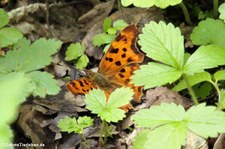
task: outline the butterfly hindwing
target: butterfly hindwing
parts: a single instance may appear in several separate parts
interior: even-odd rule
[[[82,78],[81,78],[77,80],[73,80],[73,81],[68,83],[66,86],[67,90],[68,90],[74,94],[87,94],[88,92],[94,88],[96,88],[96,84],[95,86],[92,81],[90,81],[92,80],[84,77]]]

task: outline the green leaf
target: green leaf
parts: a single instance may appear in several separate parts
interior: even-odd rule
[[[133,83],[137,86],[144,86],[145,89],[163,85],[169,83],[171,83],[175,81],[181,77],[182,72],[175,69],[175,68],[162,64],[151,62],[147,64],[149,65],[144,65],[140,66],[140,70],[135,71],[135,74],[131,77],[132,79],[132,83]]]
[[[219,101],[218,105],[218,109],[224,110],[225,108],[225,91],[223,88],[220,92]]]
[[[161,8],[165,8],[169,6],[173,6],[178,4],[182,2],[182,0],[168,0],[164,1],[154,0],[121,0],[121,4],[124,6],[128,6],[132,4],[136,6],[137,7],[143,7],[141,8],[152,7],[153,5],[157,5],[156,6]]]
[[[83,129],[92,125],[93,125],[93,119],[87,116],[83,116],[85,117],[79,117],[77,121],[75,118],[66,117],[62,119],[60,119],[58,123],[58,127],[59,127],[61,131],[70,133],[72,132],[81,134],[83,133]]]
[[[67,48],[65,60],[67,61],[74,60],[78,59],[84,52],[85,48],[84,50],[84,46],[80,45],[82,44],[78,42],[74,44],[69,44],[71,45]]]
[[[86,99],[85,101],[86,105],[86,108],[90,110],[92,113],[97,114],[101,119],[106,121],[109,122],[117,122],[125,117],[125,111],[120,109],[120,107],[125,105],[129,103],[129,102],[132,98],[133,93],[131,89],[122,87],[117,89],[109,95],[108,104],[106,101],[105,93],[102,91],[98,89],[97,90],[95,89],[89,92],[90,93],[85,95]]]
[[[211,45],[207,45],[209,46],[202,46],[197,49],[189,58],[185,64],[183,70],[185,74],[191,75],[195,73],[203,72],[204,70],[205,69],[212,68],[216,67],[220,65],[225,65],[225,50],[222,48]]]
[[[89,62],[89,60],[87,56],[88,55],[83,54],[78,60],[76,64],[76,68],[81,70],[82,69],[86,67]]]
[[[98,47],[104,44],[109,44],[110,43],[115,39],[116,35],[109,35],[105,33],[101,33],[99,34],[95,36],[94,35],[93,42],[94,46],[98,46]]]
[[[1,28],[9,23],[9,21],[8,14],[2,9],[0,9],[0,21],[1,19],[0,24],[0,28]]]
[[[187,122],[187,126],[191,131],[204,138],[211,137],[217,137],[218,133],[224,133],[225,131],[225,113],[216,109],[218,108],[214,106],[206,106],[205,103],[195,106],[192,106],[187,112],[185,118],[185,119]]]
[[[216,81],[217,82],[218,81],[225,80],[225,70],[220,70],[215,73],[214,74],[214,78]]]
[[[15,43],[21,38],[23,37],[23,35],[20,31],[15,28],[7,27],[3,28],[1,28],[0,31],[0,47],[5,47],[11,45]]]
[[[107,16],[104,20],[103,27],[103,31],[105,32],[110,28],[112,24],[112,20],[108,17]]]
[[[225,43],[223,37],[225,37],[225,24],[220,20],[215,20],[211,18],[207,18],[209,19],[204,20],[199,23],[197,27],[194,28],[192,33],[190,37],[193,43],[193,44],[198,45],[202,45],[213,44],[225,48]]]
[[[0,76],[0,93],[1,97],[0,104],[0,116],[1,118],[0,125],[6,123],[10,123],[14,121],[17,116],[17,110],[20,103],[22,103],[29,94],[31,91],[31,87],[28,82],[31,81],[23,74],[25,73],[8,73],[10,74],[5,74]]]
[[[144,25],[146,26],[142,29],[143,34],[139,35],[140,39],[138,43],[142,46],[141,48],[147,55],[149,57],[153,59],[174,67],[178,69],[181,69],[183,65],[184,57],[184,45],[183,47],[184,40],[182,35],[181,37],[181,33],[179,29],[180,28],[175,28],[170,22],[167,26],[164,22],[160,21],[158,25],[157,23],[152,21],[148,24]]]
[[[147,136],[152,132],[148,129],[143,129],[145,130],[140,131],[135,138],[135,141],[131,144],[133,144],[133,148],[136,149],[143,149],[143,145],[147,142]]]
[[[129,102],[132,98],[132,97],[134,94],[131,88],[126,88],[122,87],[124,88],[117,89],[113,92],[110,94],[107,105],[107,108],[119,108],[129,103]]]
[[[108,27],[107,33],[113,35],[115,35],[117,31],[114,27],[110,27],[109,29]]]
[[[50,64],[51,62],[51,55],[55,54],[60,47],[62,43],[61,41],[57,41],[52,39],[47,40],[43,38],[40,39],[35,41],[32,45],[29,46],[26,44],[30,42],[24,40],[26,40],[27,39],[23,39],[19,42],[26,43],[23,47],[23,45],[18,43],[16,47],[19,50],[16,50],[8,51],[5,57],[0,59],[1,66],[3,70],[0,70],[5,72],[20,71],[28,72],[33,71],[37,69],[43,68],[45,66]]]
[[[93,119],[92,118],[87,116],[82,116],[84,117],[79,117],[77,121],[78,125],[79,125],[84,128],[88,127],[92,125],[93,125]]]
[[[147,140],[145,144],[144,145],[143,149],[181,149],[181,145],[185,145],[185,141],[187,134],[187,129],[184,124],[180,123],[176,124],[170,125],[165,125],[151,131],[147,136]]]
[[[159,106],[151,106],[151,108],[149,109],[144,109],[137,112],[132,118],[134,121],[134,123],[140,127],[146,127],[153,128],[157,126],[168,124],[172,124],[183,120],[185,116],[185,111],[183,107],[181,105],[177,106],[177,105],[173,103],[169,104],[165,103],[163,103]]]
[[[193,87],[194,92],[197,98],[206,99],[206,97],[210,95],[213,88],[212,89],[212,84],[208,82],[204,82],[203,84],[198,84],[194,86]]]
[[[140,127],[149,128],[153,129],[147,135],[147,141],[143,145],[143,149],[153,149],[157,148],[168,149],[179,149],[183,145],[184,145],[187,134],[188,129],[194,133],[200,136],[205,138],[210,137],[216,137],[220,133],[225,133],[225,113],[216,109],[218,108],[214,106],[205,106],[205,103],[197,105],[192,107],[186,112],[182,106],[178,105],[178,106],[173,103],[169,104],[167,103],[163,103],[159,106],[152,106],[148,109],[143,109],[137,112],[132,118],[135,124]]]
[[[122,30],[129,25],[128,24],[128,23],[121,19],[116,20],[113,24],[113,27],[117,30]]]
[[[59,120],[58,123],[58,127],[59,127],[61,131],[70,133],[73,132],[78,133],[82,133],[83,129],[80,127],[79,127],[75,118],[66,117],[64,118]]]
[[[46,97],[44,96],[48,95],[56,95],[60,90],[60,86],[59,88],[58,83],[54,78],[53,80],[54,76],[46,72],[34,71],[32,72],[27,74],[27,77],[31,79],[31,83],[34,88],[33,93],[34,96]]]
[[[211,77],[210,73],[203,71],[205,72],[197,73],[193,74],[195,75],[189,75],[185,76],[187,77],[187,80],[190,86],[192,86],[201,82],[206,81],[211,81]],[[187,86],[185,81],[184,79],[180,81],[173,89],[175,91],[180,91],[187,88]]]
[[[85,95],[85,98],[86,108],[92,112],[92,113],[97,114],[101,112],[101,111],[105,109],[106,105],[106,99],[105,94],[102,90],[96,89],[98,90],[94,89],[91,91],[89,91],[89,93]]]
[[[223,20],[224,20],[225,23],[225,3],[224,3],[220,5],[218,11],[219,9],[220,14],[219,18]]]
[[[13,147],[7,146],[5,145],[11,144],[11,142],[13,138],[13,134],[12,130],[11,130],[9,125],[3,124],[1,125],[0,126],[0,133],[1,131],[0,136],[0,145],[1,143],[0,149],[13,149]]]

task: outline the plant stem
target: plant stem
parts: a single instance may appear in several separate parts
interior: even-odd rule
[[[199,104],[194,92],[188,81],[188,80],[185,74],[183,74],[183,77],[185,82],[187,86],[187,88],[189,92],[190,96],[191,94],[192,100],[195,104],[196,105],[198,105]]]
[[[220,90],[217,84],[217,82],[214,83],[213,81],[209,81],[214,87],[216,89],[219,99],[218,101],[220,101]]]
[[[83,133],[82,132],[81,137],[86,144],[89,145],[88,141],[87,140]]]
[[[213,0],[213,13],[215,19],[218,15],[218,10],[219,0]]]
[[[100,129],[100,138],[99,139],[101,140],[99,140],[104,147],[106,149],[106,138],[105,140],[106,136],[104,132],[106,131],[104,131],[105,129],[105,124],[106,124],[105,120],[102,120],[102,123]],[[102,136],[104,135],[104,140]]]
[[[179,4],[184,14],[185,20],[189,26],[190,25],[192,24],[192,23],[190,19],[190,16],[188,11],[184,3],[182,2]]]

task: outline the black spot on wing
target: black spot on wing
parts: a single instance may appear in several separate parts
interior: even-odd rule
[[[121,66],[121,62],[119,61],[117,61],[115,62],[116,66]]]
[[[130,56],[127,60],[127,62],[132,62],[133,60]]]
[[[123,68],[119,71],[122,73],[126,72],[127,71]]]
[[[110,53],[114,53],[117,54],[119,50],[117,47],[116,49],[114,49],[110,50]]]
[[[79,80],[80,81],[78,81],[81,87],[85,87],[84,86],[83,82]]]
[[[84,82],[86,85],[90,85],[89,84],[85,79]]]
[[[119,74],[120,78],[124,78],[124,75],[120,73]]]
[[[121,49],[125,52],[128,50],[125,48]]]
[[[109,62],[113,62],[113,58],[109,58]]]
[[[126,56],[126,54],[124,53],[120,56],[123,58],[127,57]]]

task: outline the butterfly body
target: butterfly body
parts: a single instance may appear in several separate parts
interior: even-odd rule
[[[94,72],[90,70],[85,70],[87,77],[84,77],[77,80],[73,80],[73,81],[67,84],[67,89],[75,94],[87,94],[90,89],[97,88],[103,89],[107,97],[109,96],[112,91],[119,87],[123,87],[123,86],[132,88],[134,92],[134,99],[136,102],[140,102],[142,94],[143,87],[139,86],[135,86],[131,82],[131,77],[134,73],[135,70],[139,69],[139,64],[144,60],[144,54],[140,52],[136,46],[138,31],[135,25],[130,25],[120,32],[120,33],[112,43],[106,54],[103,57],[99,65],[99,68],[97,72]]]

